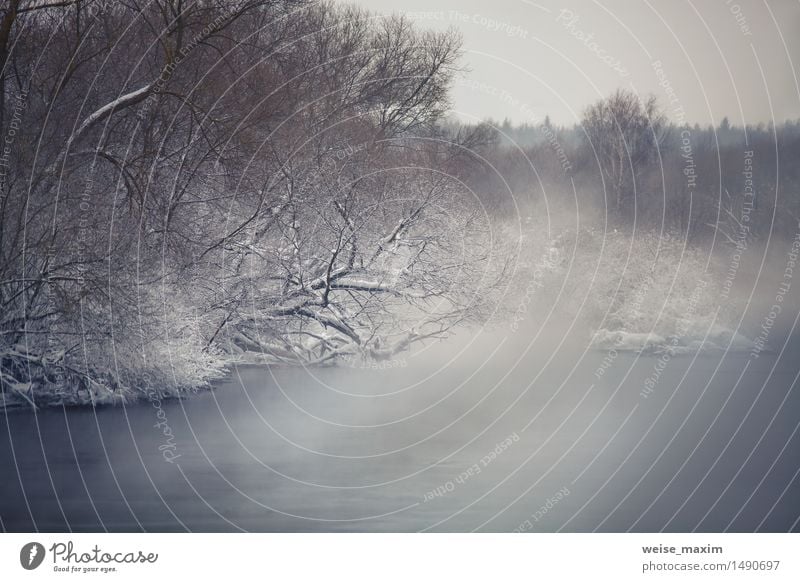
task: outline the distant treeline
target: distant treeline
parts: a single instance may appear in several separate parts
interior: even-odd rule
[[[514,214],[516,207],[538,212],[561,205],[576,206],[587,215],[598,213],[612,226],[662,229],[700,243],[717,234],[719,240],[734,244],[745,237],[749,241],[764,239],[768,235],[792,238],[797,231],[800,217],[800,120],[776,125],[736,126],[723,119],[718,127],[668,124],[654,99],[644,103],[631,93],[621,91],[587,109],[581,123],[568,127],[552,125],[548,119],[536,125],[487,122],[495,138],[478,152],[483,161],[467,168],[468,182],[487,207],[502,215]]]

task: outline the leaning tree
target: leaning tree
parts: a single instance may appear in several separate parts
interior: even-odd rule
[[[451,171],[476,136],[447,141],[437,127],[457,65],[460,41],[454,33],[420,32],[404,18],[379,19],[353,7],[297,0],[10,1],[0,15],[0,131],[13,138],[0,181],[0,370],[4,392],[20,398],[78,401],[124,398],[143,388],[170,391],[203,382],[235,353],[257,351],[272,361],[331,362],[341,355],[384,356],[485,312],[500,275],[491,258],[492,241],[485,217]]]

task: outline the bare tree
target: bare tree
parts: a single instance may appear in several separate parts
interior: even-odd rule
[[[619,216],[631,210],[629,206],[636,191],[638,180],[647,164],[657,157],[659,148],[666,135],[666,119],[659,109],[655,97],[651,97],[644,101],[635,93],[620,89],[610,96],[589,107],[584,113],[582,123],[587,147],[603,178],[605,189],[611,193],[613,209]]]
[[[456,70],[460,41],[454,33],[420,33],[401,17],[378,20],[360,9],[296,0],[105,2],[94,0],[52,3],[13,1],[0,18],[4,133],[14,130],[15,142],[4,177],[0,222],[0,369],[4,393],[34,401],[94,402],[129,397],[153,382],[167,391],[202,382],[226,362],[225,352],[258,350],[274,361],[331,362],[341,354],[383,358],[418,340],[441,335],[453,326],[479,316],[497,279],[491,267],[487,224],[448,172],[462,148],[443,145],[435,127],[447,105],[447,89]]]

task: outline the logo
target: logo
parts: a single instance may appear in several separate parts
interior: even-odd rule
[[[45,549],[43,545],[37,542],[30,542],[23,546],[20,552],[20,562],[23,568],[27,570],[33,570],[40,566],[45,557]]]

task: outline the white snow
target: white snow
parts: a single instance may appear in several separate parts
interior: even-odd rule
[[[596,332],[592,340],[592,347],[596,349],[641,352],[668,352],[674,354],[691,354],[699,352],[715,351],[744,352],[752,350],[755,346],[754,342],[740,333],[715,323],[710,328],[700,325],[694,325],[683,335],[666,337],[653,333],[642,333],[614,330],[601,329]]]
[[[596,332],[592,343],[593,347],[601,349],[614,349],[622,351],[650,351],[666,344],[667,342],[665,338],[659,335],[652,333],[636,333],[621,331],[610,331],[605,329],[601,329]]]

